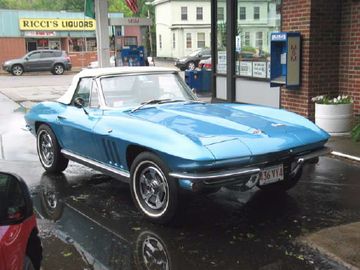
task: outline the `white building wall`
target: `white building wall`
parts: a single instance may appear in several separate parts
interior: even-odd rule
[[[211,41],[210,42],[211,24],[211,9],[210,0],[206,1],[171,1],[157,0],[153,3],[155,6],[155,18],[157,41],[157,57],[180,58],[189,54],[194,50],[198,49],[198,33],[205,33],[205,47],[210,47]],[[181,20],[181,7],[187,7],[187,11],[188,16],[187,20]],[[197,13],[197,7],[203,7],[203,20],[197,20],[196,11]],[[186,37],[187,33],[191,33],[192,41],[191,49],[186,47]],[[176,45],[173,49],[173,33],[175,33],[176,41]],[[162,47],[160,48],[159,38],[160,34],[162,38]]]

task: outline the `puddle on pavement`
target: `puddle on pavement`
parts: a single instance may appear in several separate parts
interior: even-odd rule
[[[39,213],[42,233],[44,241],[44,270],[51,269],[55,261],[62,265],[71,265],[66,269],[318,269],[341,269],[341,267],[314,253],[294,241],[297,237],[324,227],[359,219],[360,202],[345,205],[338,201],[342,196],[330,195],[329,185],[312,185],[307,178],[295,189],[288,194],[272,196],[262,192],[240,193],[224,190],[209,196],[201,196],[183,195],[177,219],[169,226],[154,225],[146,221],[134,207],[128,186],[99,174],[84,176],[58,174],[54,175],[44,173],[41,177],[40,184],[34,191],[34,205]]]

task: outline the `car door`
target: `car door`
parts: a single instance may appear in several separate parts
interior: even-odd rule
[[[41,53],[40,51],[36,51],[30,53],[25,57],[24,66],[25,71],[37,71],[41,70],[41,66],[40,61],[41,57]]]
[[[55,56],[53,51],[42,51],[41,55],[40,64],[38,64],[42,67],[39,67],[43,70],[51,70],[52,68],[53,60]]]
[[[102,116],[102,111],[94,100],[98,100],[97,86],[95,80],[89,77],[90,78],[82,78],[79,82],[71,103],[57,118],[59,129],[58,139],[61,141],[64,149],[87,158],[97,159],[96,154],[98,150],[95,144],[93,129],[96,124]],[[84,102],[84,107],[80,108],[76,107],[74,102],[76,98],[81,98]],[[90,103],[91,95],[94,102]]]

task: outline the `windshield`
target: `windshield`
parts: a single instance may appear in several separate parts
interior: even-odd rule
[[[160,74],[138,75],[138,74],[122,76],[106,77],[102,78],[101,81],[106,106],[115,108],[126,107],[135,107],[152,100],[163,100],[167,99],[172,100],[182,100],[186,101],[195,99],[190,90],[182,80],[175,74],[168,74],[158,73]]]

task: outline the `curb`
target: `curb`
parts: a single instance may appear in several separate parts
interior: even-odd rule
[[[339,157],[347,159],[354,161],[360,162],[360,157],[350,155],[335,151],[332,151],[331,154],[337,157]]]

